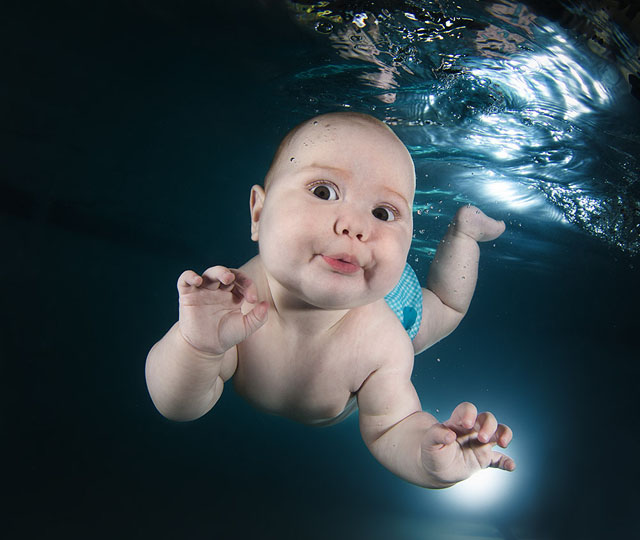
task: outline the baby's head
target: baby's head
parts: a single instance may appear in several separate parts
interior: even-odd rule
[[[367,304],[381,298],[395,286],[403,270],[412,238],[412,207],[415,188],[415,171],[409,152],[391,129],[373,117],[355,113],[332,113],[316,117],[294,128],[281,143],[266,177],[264,187],[253,186],[251,196],[252,239],[259,241],[261,258],[267,273],[280,285],[305,302],[321,308],[344,308]]]
[[[390,128],[381,121],[369,115],[352,112],[337,112],[320,115],[304,122],[293,128],[283,139],[277,149],[273,160],[264,182],[264,189],[268,190],[269,184],[285,168],[299,165],[300,150],[313,151],[319,143],[332,144],[344,153],[349,150],[341,145],[349,138],[359,133],[364,137],[377,135],[381,137],[382,142],[391,159],[391,147],[397,147],[409,168],[408,173],[412,180],[413,191],[415,191],[415,174],[413,162],[409,153],[405,146]],[[397,167],[402,166],[398,162]]]

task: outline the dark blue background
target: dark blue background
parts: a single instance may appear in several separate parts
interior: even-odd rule
[[[281,80],[327,53],[316,36],[297,26],[278,2],[151,2],[28,2],[2,7],[2,78],[0,188],[3,293],[0,348],[2,372],[3,491],[7,500],[2,536],[9,538],[464,538],[489,530],[491,538],[627,538],[639,531],[632,514],[640,502],[637,492],[638,370],[636,341],[639,299],[635,261],[570,228],[545,255],[552,263],[539,270],[499,259],[500,241],[481,265],[480,283],[469,314],[456,333],[416,359],[414,381],[426,410],[446,413],[464,399],[493,411],[515,431],[512,453],[518,460],[517,491],[485,513],[446,508],[437,492],[427,492],[396,479],[373,460],[360,440],[355,417],[334,428],[313,429],[254,411],[227,388],[215,411],[194,423],[180,424],[164,420],[154,409],[144,385],[145,354],[177,317],[175,281],[184,268],[203,269],[213,264],[240,265],[256,251],[249,238],[248,195],[251,184],[261,182],[280,137],[301,119],[290,111]],[[469,535],[455,532],[466,523]]]

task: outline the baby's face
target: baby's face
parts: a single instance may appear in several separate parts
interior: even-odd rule
[[[268,274],[287,290],[306,303],[325,309],[345,309],[370,303],[381,298],[396,285],[404,268],[412,236],[412,208],[415,185],[414,167],[408,151],[392,132],[383,126],[354,117],[332,114],[313,119],[293,137],[272,169],[264,203],[258,201],[252,208],[253,238],[259,241],[261,259]]]

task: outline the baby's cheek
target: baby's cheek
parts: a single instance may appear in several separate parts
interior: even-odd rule
[[[388,292],[396,286],[400,280],[405,267],[407,263],[407,253],[399,250],[389,265],[388,271],[386,275],[386,284],[388,287]]]
[[[363,273],[368,288],[377,299],[384,296],[393,289],[399,280],[402,272],[402,268],[399,273],[392,270],[394,269],[388,267],[386,268],[376,267]]]

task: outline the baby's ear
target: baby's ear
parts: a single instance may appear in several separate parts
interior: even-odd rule
[[[258,242],[259,221],[265,198],[265,191],[260,185],[254,185],[251,190],[250,201],[251,223],[251,239]]]

